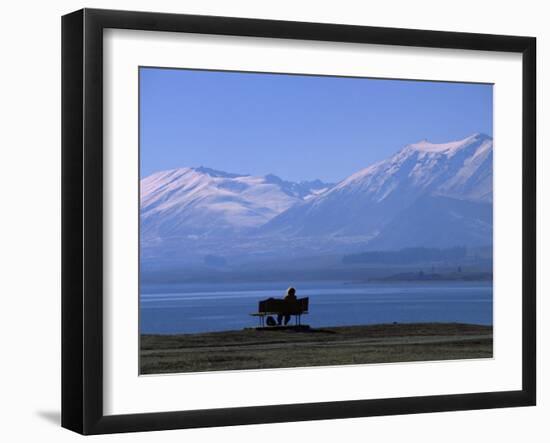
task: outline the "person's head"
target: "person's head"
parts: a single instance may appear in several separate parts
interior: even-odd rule
[[[295,288],[293,287],[289,287],[287,290],[287,295],[292,296],[294,296],[296,292]]]

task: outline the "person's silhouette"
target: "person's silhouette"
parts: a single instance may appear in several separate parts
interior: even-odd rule
[[[295,294],[296,294],[296,292],[295,288],[291,287],[289,287],[284,298],[285,303],[286,302],[296,302],[297,298]],[[277,319],[278,326],[282,324],[283,317],[284,319],[284,324],[287,325],[290,320],[291,316],[290,314],[278,314]]]

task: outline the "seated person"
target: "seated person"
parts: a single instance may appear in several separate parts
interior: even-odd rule
[[[295,288],[291,287],[289,287],[284,298],[285,302],[295,302],[297,301],[296,292]],[[277,319],[278,326],[282,324],[283,317],[284,319],[284,324],[287,325],[290,320],[291,316],[290,314],[278,314]]]

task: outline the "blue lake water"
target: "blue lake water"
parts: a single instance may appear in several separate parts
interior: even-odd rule
[[[310,282],[296,285],[297,297],[310,297],[310,314],[303,316],[302,322],[313,327],[353,325],[399,322],[460,322],[490,325],[493,320],[493,299],[492,282],[403,282],[355,284],[342,282]],[[258,318],[248,315],[257,310],[258,301],[271,297],[282,297],[286,289],[286,284],[268,283],[264,284],[206,284],[142,285],[140,299],[140,333],[170,334],[175,333],[194,333],[212,331],[235,330],[258,325]]]

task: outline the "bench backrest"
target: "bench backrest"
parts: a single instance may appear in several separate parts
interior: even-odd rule
[[[308,311],[309,300],[308,296],[304,298],[298,299],[295,301],[287,301],[283,299],[278,299],[272,298],[265,300],[259,302],[259,309],[258,309],[260,313],[273,313],[282,314],[299,315],[307,311]]]

